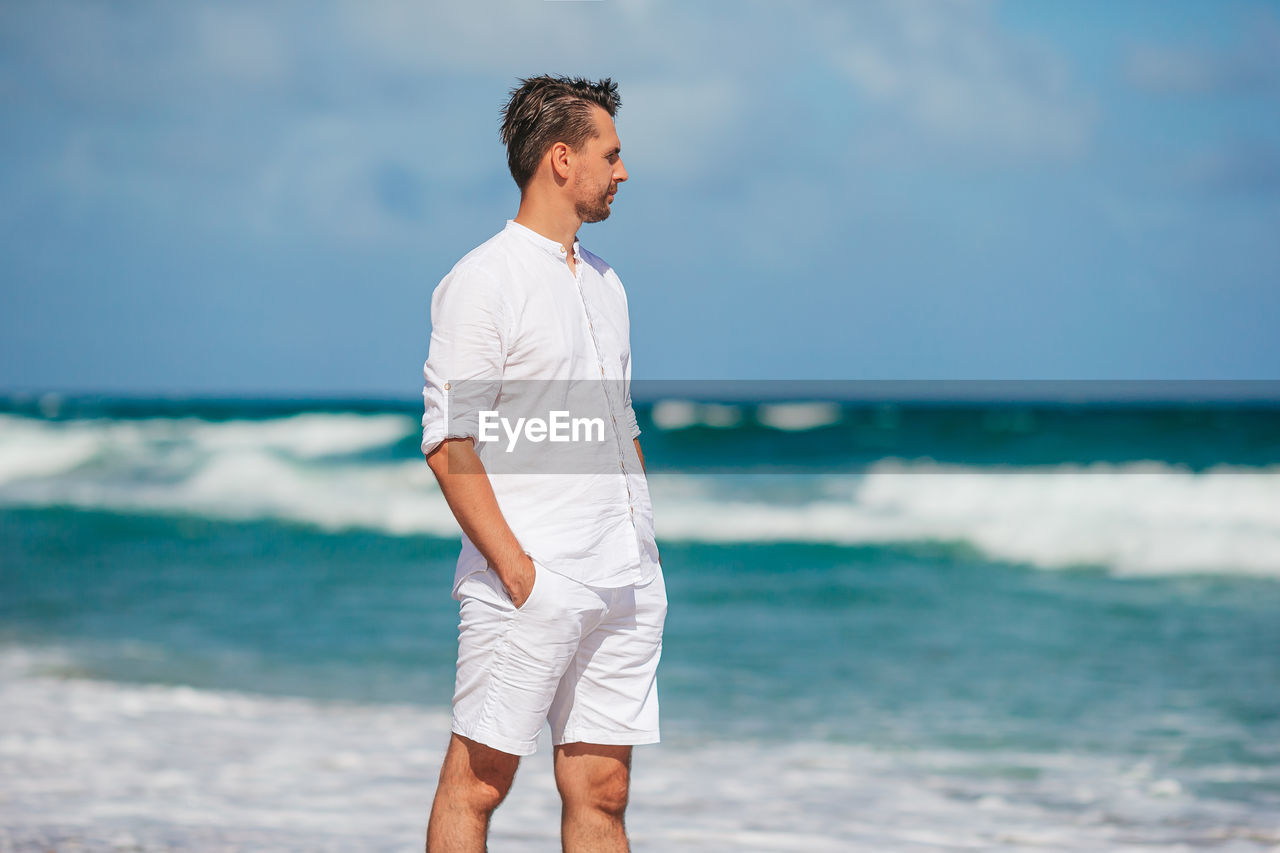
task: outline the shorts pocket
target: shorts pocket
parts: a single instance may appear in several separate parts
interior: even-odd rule
[[[534,600],[544,583],[542,576],[545,570],[539,567],[537,561],[531,558],[531,562],[534,568],[534,582],[526,599],[523,604],[515,608],[516,612],[522,612],[526,610]]]

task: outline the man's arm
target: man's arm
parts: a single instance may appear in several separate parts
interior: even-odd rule
[[[447,438],[425,458],[436,477],[446,500],[461,528],[495,571],[515,606],[520,608],[530,595],[534,584],[535,572],[531,558],[524,551],[502,514],[483,464],[476,453],[471,438]]]

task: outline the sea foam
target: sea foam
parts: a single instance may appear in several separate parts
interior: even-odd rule
[[[685,541],[754,542],[789,541],[856,545],[929,541],[966,543],[988,557],[1053,569],[1086,566],[1105,567],[1122,574],[1239,573],[1280,577],[1280,467],[1256,468],[1219,467],[1196,473],[1158,462],[1005,468],[938,464],[930,461],[883,460],[858,477],[814,476],[814,500],[784,503],[740,490],[727,492],[714,476],[700,479],[656,475],[652,478],[659,529],[665,538]]]
[[[655,472],[650,475],[659,537],[666,542],[786,542],[879,545],[946,542],[967,546],[988,558],[1051,569],[1093,565],[1121,574],[1240,573],[1280,578],[1280,467],[1217,466],[1198,471],[1156,461],[1007,467],[947,464],[925,459],[885,458],[854,474],[749,475]],[[458,527],[429,469],[421,460],[363,453],[411,440],[419,426],[408,416],[312,413],[264,420],[205,421],[197,418],[48,421],[0,414],[0,505],[39,507],[63,506],[136,513],[191,514],[214,518],[281,520],[335,530],[359,528],[399,535],[458,536]],[[831,414],[802,406],[779,418],[793,429],[811,428]],[[663,414],[671,424],[692,416],[705,423],[706,411]]]
[[[0,846],[10,849],[144,850],[207,849],[392,851],[421,849],[431,797],[449,732],[448,709],[303,700],[178,686],[131,684],[51,676],[37,656],[12,647],[0,653],[0,699],[7,713],[0,741]],[[938,849],[1075,851],[1209,848],[1264,852],[1280,842],[1274,819],[1256,804],[1202,794],[1224,779],[1275,788],[1276,770],[1225,763],[1194,767],[1159,758],[1110,754],[877,748],[873,745],[816,740],[740,741],[666,724],[663,744],[637,748],[628,825],[635,851],[862,851],[884,853]],[[558,845],[559,810],[544,729],[536,756],[526,761],[510,796],[495,816],[490,837],[496,850],[550,850]]]

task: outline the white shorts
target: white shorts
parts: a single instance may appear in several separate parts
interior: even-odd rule
[[[646,585],[597,590],[535,564],[535,584],[527,601],[517,610],[492,568],[463,578],[454,596],[460,601],[459,649],[453,709],[453,732],[512,755],[534,754],[539,731],[549,721],[554,745],[578,742],[608,745],[655,744],[659,739],[656,677],[667,605],[662,571]]]

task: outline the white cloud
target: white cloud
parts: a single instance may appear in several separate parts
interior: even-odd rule
[[[778,86],[796,67],[826,68],[832,81],[851,84],[850,100],[862,97],[910,123],[918,133],[934,134],[941,144],[987,144],[1007,153],[1074,153],[1088,143],[1093,108],[1073,87],[1066,63],[1048,47],[1005,32],[989,0],[880,0],[850,4],[798,5],[774,2],[698,3],[615,0],[599,5],[513,2],[487,4],[482,15],[474,5],[446,4],[427,6],[401,0],[392,3],[340,6],[345,24],[371,50],[391,61],[429,73],[445,71],[508,79],[546,71],[597,69],[623,80],[624,109],[641,102],[646,121],[664,127],[689,127],[703,138],[757,126],[787,94]]]
[[[940,142],[990,146],[1006,153],[1073,154],[1089,142],[1092,108],[1072,87],[1066,64],[1047,48],[1019,40],[1001,31],[990,4],[947,0],[895,0],[890,4],[857,5],[859,13],[834,24],[827,38],[832,62],[864,97],[909,120],[920,131],[936,135]]]
[[[717,151],[733,150],[730,129],[741,124],[746,106],[744,92],[729,79],[720,78],[680,82],[669,80],[645,81],[629,84],[624,94],[624,112],[619,115],[619,131],[623,144],[624,162],[678,179],[694,177],[708,168],[708,161],[717,157]]]
[[[271,230],[305,228],[350,239],[401,239],[406,225],[379,205],[376,181],[388,162],[454,194],[505,169],[496,136],[498,108],[516,77],[546,72],[616,77],[624,99],[619,124],[630,163],[672,181],[780,181],[804,197],[812,186],[839,181],[830,164],[815,166],[813,157],[833,157],[831,134],[850,146],[849,120],[871,104],[875,128],[857,143],[887,161],[923,146],[937,155],[1071,153],[1087,143],[1090,111],[1073,89],[1066,67],[1050,50],[1004,33],[989,2],[892,0],[803,6],[777,2],[697,3],[620,0],[589,4],[531,2],[427,3],[405,0],[267,5],[244,2],[194,4],[140,3],[114,6],[67,1],[29,6],[19,15],[30,79],[52,111],[72,104],[60,146],[62,193],[132,196],[143,203],[178,208],[194,193],[211,202],[209,214]],[[827,137],[814,139],[807,122],[823,117]]]
[[[194,23],[193,39],[197,44],[199,69],[197,73],[203,72],[230,79],[247,86],[258,87],[277,83],[283,79],[292,63],[289,53],[289,40],[286,29],[264,16],[262,6],[240,7],[228,6],[200,7],[193,13]]]
[[[1130,54],[1127,69],[1130,82],[1140,89],[1167,94],[1261,94],[1280,97],[1280,19],[1271,14],[1259,14],[1230,51],[1217,51],[1181,46],[1146,44],[1135,47]]]

